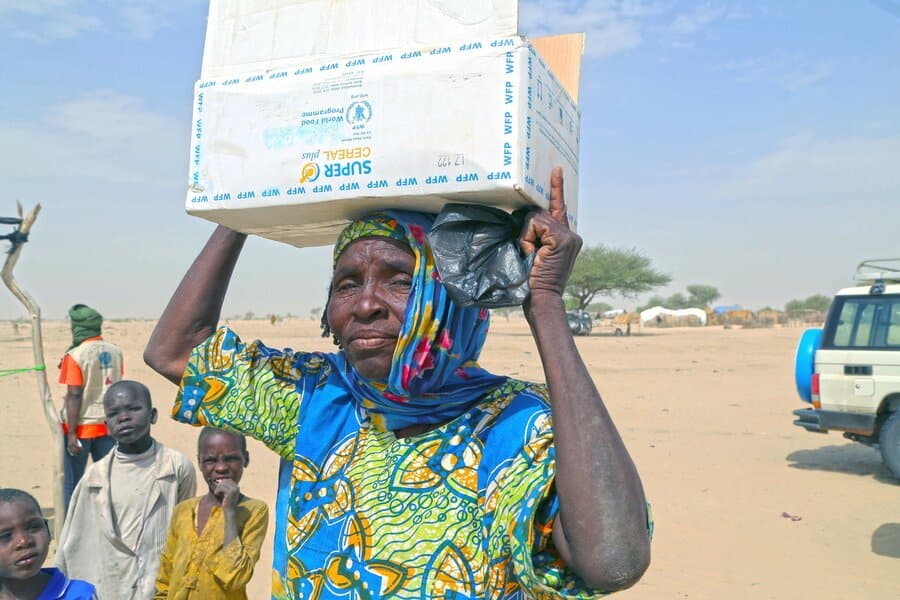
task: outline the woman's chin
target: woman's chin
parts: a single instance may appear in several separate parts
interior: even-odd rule
[[[359,375],[368,380],[387,380],[390,374],[392,357],[386,360],[382,357],[378,356],[372,357],[360,357],[355,359],[348,355],[348,359],[351,364]]]

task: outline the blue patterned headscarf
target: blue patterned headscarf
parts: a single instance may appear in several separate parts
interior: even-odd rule
[[[443,423],[463,413],[487,392],[507,380],[483,370],[477,363],[489,326],[488,310],[476,307],[460,308],[451,301],[437,273],[431,249],[427,242],[426,234],[434,218],[425,214],[403,211],[383,211],[354,221],[340,235],[334,249],[334,263],[351,242],[366,237],[386,237],[408,245],[415,257],[416,263],[409,297],[388,381],[368,380],[359,375],[342,352],[329,356],[357,402],[373,415],[373,423],[385,430],[394,430],[412,425]]]

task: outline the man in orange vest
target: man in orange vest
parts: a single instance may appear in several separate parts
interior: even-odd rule
[[[95,463],[105,456],[115,445],[115,440],[108,434],[102,399],[105,392],[113,383],[122,379],[124,372],[122,352],[118,347],[101,338],[102,315],[94,309],[82,304],[76,304],[68,311],[74,340],[61,361],[59,382],[67,387],[61,417],[65,436],[64,449],[64,495],[66,507],[77,484],[84,472],[89,454]]]

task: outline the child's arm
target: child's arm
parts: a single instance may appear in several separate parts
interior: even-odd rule
[[[229,543],[239,537],[239,528],[237,522],[237,506],[241,495],[239,485],[229,478],[220,482],[216,488],[215,493],[222,496],[222,506],[224,521],[224,525],[223,548],[229,545]]]
[[[221,585],[222,589],[227,591],[243,589],[252,577],[254,567],[258,560],[268,524],[268,508],[266,504],[257,500],[251,500],[237,510],[249,510],[249,515],[237,537],[224,544],[222,549],[208,561],[207,565],[211,573]],[[226,520],[226,529],[228,524]]]

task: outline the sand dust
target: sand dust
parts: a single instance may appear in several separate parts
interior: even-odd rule
[[[618,338],[602,334],[578,339],[578,345],[640,470],[656,521],[652,566],[635,588],[618,595],[623,598],[737,598],[900,599],[900,485],[892,481],[876,450],[843,439],[838,433],[816,436],[792,425],[791,409],[802,407],[792,382],[793,354],[800,329],[711,329],[644,329],[643,335]],[[0,378],[1,485],[29,489],[46,507],[52,502],[49,488],[52,453],[33,374]],[[124,350],[127,376],[147,383],[162,414],[153,434],[164,443],[195,457],[196,431],[167,417],[176,388],[145,367],[140,356],[153,324],[149,322],[107,322],[103,335]],[[524,320],[496,318],[481,362],[490,370],[526,379],[542,379],[538,358]],[[330,349],[313,321],[296,319],[272,325],[266,320],[230,323],[246,339],[260,338],[273,346],[300,349]],[[246,494],[274,503],[277,466],[276,455],[252,441],[250,465],[240,486]],[[30,327],[0,323],[1,370],[31,366]],[[66,323],[50,322],[43,325],[49,375],[54,382],[59,373],[55,366],[70,341]],[[249,590],[249,598],[268,598],[272,556],[271,531]],[[59,405],[64,389],[53,383],[54,398]]]

